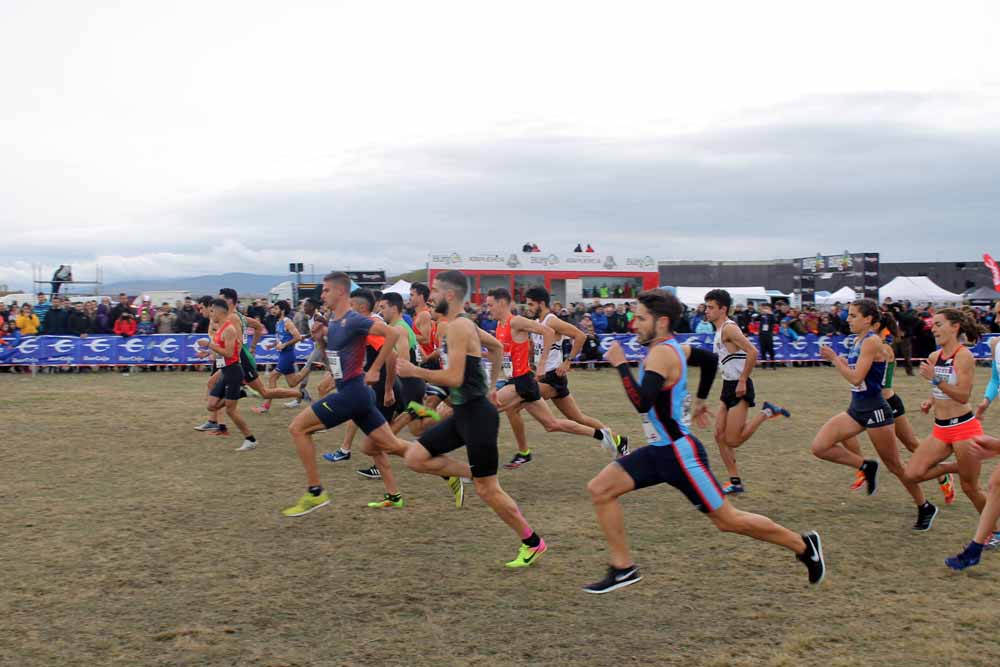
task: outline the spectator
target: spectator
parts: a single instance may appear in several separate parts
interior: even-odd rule
[[[25,336],[38,334],[40,330],[40,322],[38,316],[33,312],[33,308],[30,304],[24,303],[21,309],[21,313],[15,320],[15,324],[20,333]]]
[[[574,304],[572,311],[571,320],[575,326],[579,326],[580,322],[587,313],[586,307],[584,303],[580,302]]]
[[[276,333],[276,329],[279,318],[280,310],[275,310],[272,306],[261,321],[265,328],[270,333]],[[304,307],[305,300],[300,307]]]
[[[589,243],[588,242],[585,252],[588,253],[594,253],[595,251]]]
[[[578,243],[572,252],[577,253],[582,253],[583,251],[581,244]]]
[[[84,338],[94,332],[94,323],[92,319],[85,310],[84,304],[78,303],[68,311],[67,322],[67,329],[70,334]]]
[[[254,300],[247,310],[247,316],[258,320],[263,323],[269,314],[269,310],[265,305],[263,299],[258,298]],[[274,333],[274,331],[268,326],[268,332]]]
[[[609,322],[604,310],[599,308],[595,308],[590,317],[595,333],[599,335],[608,333]]]
[[[7,302],[0,301],[0,322],[7,322],[11,318],[12,314],[8,308]]]
[[[6,363],[9,358],[13,355],[21,341],[21,335],[16,326],[11,323],[5,318],[0,319],[0,363]]]
[[[116,305],[110,309],[110,318],[112,330],[124,312],[132,313],[133,312],[130,306],[128,296],[122,291],[118,296],[118,301]]]
[[[143,308],[140,312],[138,325],[137,326],[137,333],[142,336],[151,335],[156,332],[156,327],[150,312],[149,308]]]
[[[61,265],[54,273],[52,277],[51,285],[53,297],[58,294],[63,284],[63,283],[72,281],[72,276],[71,267],[65,265]]]
[[[195,319],[193,333],[202,334],[207,334],[210,324],[209,317],[209,309],[213,300],[212,296],[205,295],[199,298],[196,307],[197,315]]]
[[[68,319],[69,315],[68,311],[63,305],[63,299],[57,296],[53,296],[50,308],[43,321],[42,332],[47,335],[69,335]]]
[[[834,319],[831,313],[823,313],[820,318],[817,333],[822,336],[830,336],[839,334],[839,327],[834,323]]]
[[[178,333],[193,333],[196,319],[197,319],[198,313],[194,306],[193,300],[187,296],[177,313],[177,320],[176,327]]]
[[[177,325],[177,315],[171,311],[169,304],[165,302],[161,305],[159,313],[155,316],[154,325],[156,333],[163,334],[173,334],[178,332]]]
[[[39,292],[37,295],[36,303],[33,309],[34,314],[38,317],[40,321],[44,321],[45,318],[48,312],[51,307],[51,303],[48,302],[45,293]]]
[[[136,309],[136,316],[141,319],[141,315],[144,311],[149,313],[150,321],[154,321],[156,314],[155,308],[151,302],[151,297],[148,295],[143,295],[141,304]]]
[[[609,321],[608,327],[610,333],[623,334],[628,332],[628,319],[625,313],[624,305],[620,305],[616,307],[608,305],[605,310],[605,314]]]
[[[299,303],[299,306],[292,317],[296,329],[301,332],[310,331],[309,322],[309,315],[306,314],[305,309],[305,304],[307,300],[304,300]],[[311,304],[312,300],[307,299]]]
[[[705,304],[699,304],[690,318],[689,325],[691,331],[697,332],[699,325],[705,318]]]
[[[480,311],[477,320],[479,327],[492,335],[495,335],[498,322],[492,318],[486,303],[480,305]]]
[[[137,331],[137,323],[133,314],[128,310],[123,310],[120,314],[113,327],[113,333],[120,336],[126,337],[130,337],[135,335]]]
[[[797,320],[789,316],[782,319],[780,331],[784,337],[793,342],[799,339],[799,335],[791,325],[797,321]]]
[[[795,309],[790,309],[788,317],[789,317],[788,328],[792,330],[797,334],[797,338],[805,336],[807,332],[805,327],[804,318],[800,317],[800,313]]]
[[[538,245],[536,244],[532,244],[531,251],[533,253],[540,253],[541,251]]]
[[[590,362],[600,360],[602,357],[598,336],[590,314],[585,313],[580,322],[579,328],[587,337],[581,352],[581,359]]]
[[[698,323],[695,329],[695,334],[714,334],[715,330],[715,326],[710,321],[706,319],[701,319]]]

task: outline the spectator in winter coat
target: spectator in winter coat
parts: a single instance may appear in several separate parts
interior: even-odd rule
[[[163,303],[155,317],[154,324],[156,332],[160,334],[170,334],[177,333],[177,315],[172,312],[168,303]]]
[[[608,327],[610,333],[622,334],[628,332],[628,319],[625,313],[624,306],[619,306],[616,308],[609,306],[604,310],[609,322]]]
[[[195,321],[197,317],[198,313],[194,306],[194,303],[190,297],[187,297],[177,313],[176,329],[178,333],[193,333]]]
[[[120,336],[127,337],[134,336],[137,331],[137,323],[133,314],[127,311],[121,313],[113,328],[113,333]]]
[[[68,324],[69,314],[68,310],[63,305],[63,300],[59,297],[53,297],[51,306],[43,321],[42,332],[47,335],[67,335],[70,333]]]
[[[119,294],[117,304],[110,309],[110,318],[112,330],[117,323],[123,313],[128,312],[134,314],[134,312],[130,305],[128,296],[123,292]]]
[[[609,323],[606,314],[600,309],[595,309],[591,314],[591,321],[594,329],[597,334],[604,334],[608,333]]]
[[[21,309],[21,314],[15,318],[15,322],[16,328],[20,331],[22,335],[37,335],[40,330],[40,322],[38,316],[34,314],[32,305],[25,303]]]
[[[142,309],[139,317],[139,321],[137,327],[137,331],[138,335],[151,335],[156,333],[156,327],[149,310],[147,309]]]
[[[83,304],[77,303],[68,313],[67,327],[70,334],[85,338],[90,334],[94,332],[94,324],[92,319],[87,313]]]
[[[34,314],[38,317],[40,321],[44,321],[49,309],[51,308],[51,303],[49,303],[44,292],[38,292],[36,303],[33,309]]]

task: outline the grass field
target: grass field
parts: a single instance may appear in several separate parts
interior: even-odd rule
[[[608,460],[596,442],[529,429],[537,461],[500,479],[551,549],[536,567],[512,573],[502,565],[516,554],[518,540],[474,495],[457,512],[442,481],[401,471],[400,483],[409,505],[405,510],[368,510],[364,504],[381,496],[382,485],[356,476],[366,457],[321,468],[334,505],[298,520],[278,515],[303,492],[304,476],[285,430],[293,411],[278,407],[262,418],[244,411],[262,444],[256,452],[236,454],[239,439],[206,437],[190,428],[203,419],[203,373],[0,376],[0,422],[6,427],[0,476],[2,582],[0,589],[0,664],[13,666],[254,665],[268,666],[637,665],[993,665],[1000,657],[1000,555],[990,555],[970,573],[953,574],[941,562],[971,538],[977,516],[964,495],[943,510],[930,534],[910,534],[915,512],[902,487],[888,475],[873,499],[848,492],[852,471],[812,458],[807,447],[819,425],[848,401],[847,387],[830,368],[757,372],[757,397],[786,404],[794,413],[792,421],[770,422],[739,452],[749,493],[736,502],[795,529],[815,528],[822,534],[830,571],[821,587],[808,588],[804,568],[785,551],[738,536],[721,534],[669,486],[646,490],[624,499],[633,552],[646,577],[639,585],[605,596],[586,596],[579,586],[602,576],[607,554],[584,485]],[[585,410],[637,438],[642,429],[610,371],[576,371],[571,386]],[[914,413],[928,386],[899,372],[897,385],[920,435],[930,431],[930,419]],[[703,433],[717,476],[724,476],[710,432]],[[509,428],[501,426],[501,459],[514,453]],[[340,444],[340,430],[318,437],[322,452]],[[986,430],[1000,434],[1000,412],[987,417]],[[941,501],[935,485],[925,486],[931,499]],[[987,380],[981,368],[975,395]]]

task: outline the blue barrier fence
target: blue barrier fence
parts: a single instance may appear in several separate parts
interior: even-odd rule
[[[209,361],[196,356],[201,349],[196,342],[207,337],[199,334],[165,334],[124,338],[112,335],[95,335],[84,338],[68,336],[24,336],[17,346],[4,352],[0,351],[0,365],[78,366],[179,365],[208,365]],[[776,361],[784,362],[821,360],[819,353],[821,345],[830,345],[843,355],[854,342],[854,336],[820,336],[808,335],[795,341],[779,336],[774,337]],[[629,361],[639,361],[645,356],[645,350],[632,334],[611,334],[599,336],[602,351],[607,349],[615,340],[621,344]],[[259,340],[255,353],[258,363],[263,364],[277,363],[278,352],[267,347],[275,337],[267,336]],[[710,334],[678,334],[678,341],[711,350],[714,336]],[[313,341],[307,340],[295,345],[296,360],[305,363],[313,349]],[[988,336],[971,349],[976,358],[990,359]],[[749,339],[757,344],[755,335]]]

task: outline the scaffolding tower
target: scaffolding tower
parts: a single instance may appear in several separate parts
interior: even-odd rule
[[[57,292],[56,287],[60,296],[99,296],[103,282],[103,269],[99,264],[95,268],[95,280],[91,281],[77,280],[54,281],[51,277],[55,273],[55,268],[48,269],[45,265],[33,264],[33,280],[35,293],[44,293],[50,297]],[[72,265],[67,266],[72,274]]]

